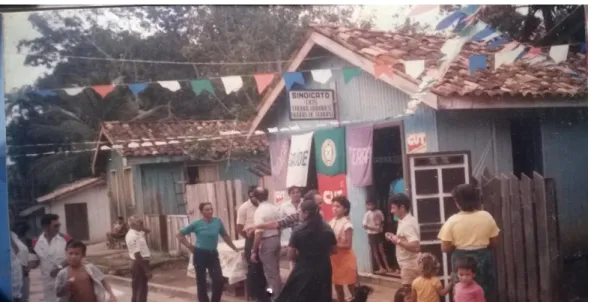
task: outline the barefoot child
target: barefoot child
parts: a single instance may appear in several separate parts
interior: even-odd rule
[[[109,285],[104,279],[102,272],[92,264],[88,263],[83,263],[86,251],[86,245],[78,241],[72,241],[67,244],[66,250],[68,266],[60,271],[57,276],[55,286],[56,290],[56,294],[60,302],[116,302],[116,299]],[[110,298],[105,297],[107,292]]]
[[[477,268],[477,263],[475,259],[471,257],[465,257],[461,258],[458,258],[455,263],[456,271],[459,281],[454,288],[454,302],[486,302],[484,291],[480,285],[474,280]]]
[[[380,233],[383,232],[384,216],[382,212],[378,208],[377,210],[373,201],[368,200],[366,203],[366,208],[367,210],[363,218],[363,228],[367,231],[371,250],[375,263],[378,265],[379,269],[376,273],[385,273],[386,271],[390,272],[393,270],[389,267],[383,245],[383,238]]]
[[[426,253],[422,253],[419,259],[419,266],[421,270],[421,276],[417,277],[412,283],[411,288],[412,288],[411,301],[416,302],[440,302],[440,296],[444,296],[448,294],[452,286],[451,282],[445,287],[443,287],[440,280],[436,275],[439,269],[439,264],[436,258],[432,254]],[[459,302],[457,299],[455,302]]]

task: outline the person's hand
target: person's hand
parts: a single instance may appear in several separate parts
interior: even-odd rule
[[[396,243],[397,236],[394,234],[390,232],[389,232],[385,233],[385,235],[386,239],[392,242],[392,243]]]
[[[114,294],[112,295],[110,295],[108,302],[117,302],[117,300]]]
[[[250,258],[251,262],[256,263],[258,262],[257,256],[257,252],[256,251],[252,251],[254,252],[251,252],[251,256]]]
[[[65,287],[67,291],[70,291],[72,288],[75,281],[75,277],[71,277],[73,278],[69,278],[66,282]]]
[[[195,254],[196,250],[195,246],[191,245],[188,247],[187,247],[192,254]]]
[[[245,228],[244,231],[247,236],[253,235],[251,234],[253,233],[255,229],[254,226],[252,226]]]

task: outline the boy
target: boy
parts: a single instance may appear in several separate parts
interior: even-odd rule
[[[454,301],[459,302],[486,302],[484,291],[483,289],[474,279],[478,265],[475,259],[471,257],[464,257],[456,260],[455,265],[459,281],[454,288]]]
[[[382,212],[378,208],[377,210],[373,201],[368,200],[366,203],[366,212],[363,219],[363,228],[367,231],[372,254],[375,261],[379,268],[378,273],[385,273],[387,268],[388,273],[392,271],[388,263],[385,253],[382,240],[380,233],[383,232],[384,216]]]
[[[60,302],[117,302],[111,288],[105,280],[101,271],[92,264],[88,263],[83,263],[86,251],[86,245],[79,241],[72,241],[67,244],[66,250],[68,266],[60,271],[56,278],[55,286],[56,294]],[[107,301],[106,293],[110,294]]]

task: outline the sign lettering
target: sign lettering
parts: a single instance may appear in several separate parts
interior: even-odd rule
[[[372,148],[370,147],[359,148],[349,147],[349,156],[351,156],[351,164],[354,165],[364,165],[368,164],[372,156]]]
[[[325,119],[335,119],[334,90],[308,90],[310,91],[302,90],[292,90],[289,92],[290,110],[290,116],[292,120],[302,120]]]
[[[309,161],[308,160],[309,150],[305,150],[307,151],[296,152],[290,153],[290,158],[289,167],[302,167],[307,166]]]
[[[412,133],[408,135],[407,136],[406,142],[407,146],[407,153],[411,154],[412,153],[423,153],[427,151],[427,147],[426,134],[422,132],[420,133]]]

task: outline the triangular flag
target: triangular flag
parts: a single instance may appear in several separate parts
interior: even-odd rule
[[[459,19],[467,17],[465,16],[467,15],[459,11],[456,11],[446,17],[439,22],[436,27],[436,30],[442,30],[447,28]]]
[[[472,41],[480,41],[489,36],[496,32],[495,31],[492,27],[488,26],[485,26],[487,27],[475,35],[472,39]]]
[[[70,96],[73,96],[78,94],[82,92],[85,88],[86,87],[75,87],[71,88],[68,88],[64,89],[64,92]]]
[[[204,90],[209,92],[212,96],[215,96],[215,92],[212,85],[210,80],[205,79],[203,80],[194,80],[190,81],[191,86],[194,92],[197,96],[201,94]]]
[[[392,66],[381,64],[374,64],[374,75],[377,79],[378,78],[383,74],[384,74],[387,76],[392,77],[393,75],[393,71],[391,67]]]
[[[329,69],[321,69],[317,70],[312,70],[311,73],[312,77],[314,80],[315,81],[322,84],[325,84],[331,79],[332,75],[332,71]]]
[[[222,77],[221,80],[224,86],[226,93],[227,94],[231,94],[230,93],[239,91],[242,87],[243,85],[243,81],[241,76],[228,76],[226,77]]]
[[[516,47],[520,45],[520,43],[516,41],[512,41],[504,46],[504,48],[500,51],[502,52],[514,50]]]
[[[454,38],[452,39],[448,39],[442,46],[440,50],[445,56],[443,59],[445,61],[454,60],[460,52],[463,45],[465,44],[466,40],[462,38]]]
[[[534,57],[541,54],[542,51],[541,48],[532,48],[528,51],[527,56],[530,57]]]
[[[461,12],[465,13],[467,15],[471,15],[475,13],[480,7],[480,5],[466,5],[461,8],[460,11]]]
[[[40,96],[45,97],[52,96],[56,96],[57,94],[57,93],[51,90],[36,90],[35,93]]]
[[[549,56],[553,59],[555,63],[559,63],[565,61],[566,61],[568,54],[569,46],[570,45],[567,44],[563,45],[556,45],[551,47],[549,52]]]
[[[305,85],[305,81],[302,73],[300,72],[283,72],[283,78],[288,91],[289,90],[290,90],[294,84],[296,84]]]
[[[114,90],[115,86],[113,85],[97,85],[95,86],[91,86],[92,89],[96,92],[103,98],[107,97],[105,96],[107,95]]]
[[[130,89],[134,96],[136,96],[148,87],[148,84],[146,83],[136,83],[132,84],[129,84],[127,85],[129,89]]]
[[[406,74],[407,74],[416,79],[421,75],[425,68],[425,61],[423,60],[415,60],[411,61],[404,61],[405,70]]]
[[[496,38],[502,35],[500,32],[496,31],[491,34],[487,36],[482,39],[482,42],[487,42]]]
[[[509,41],[506,37],[502,36],[497,39],[493,40],[488,46],[488,48],[495,48],[499,46],[503,45]]]
[[[409,12],[408,17],[415,16],[431,11],[439,7],[439,5],[414,5],[410,13]]]
[[[473,55],[469,57],[469,73],[471,74],[475,72],[475,71],[479,69],[486,70],[487,68],[487,59],[486,55]]]
[[[499,68],[501,65],[506,64],[512,64],[523,52],[525,48],[522,44],[515,49],[510,51],[500,52],[495,53],[495,69]]]
[[[267,74],[255,74],[254,76],[259,94],[262,94],[265,89],[271,84],[275,76],[275,74],[269,73]]]
[[[177,91],[181,89],[181,86],[179,82],[177,81],[159,81],[158,84],[167,89],[173,92]]]
[[[487,24],[481,21],[477,21],[474,25],[467,25],[459,34],[460,37],[464,38],[467,42],[468,40],[472,40],[474,36],[486,29],[487,25]]]
[[[346,67],[348,68],[343,68],[342,71],[344,82],[346,84],[347,84],[354,78],[360,75],[361,73],[361,69],[358,67]]]

